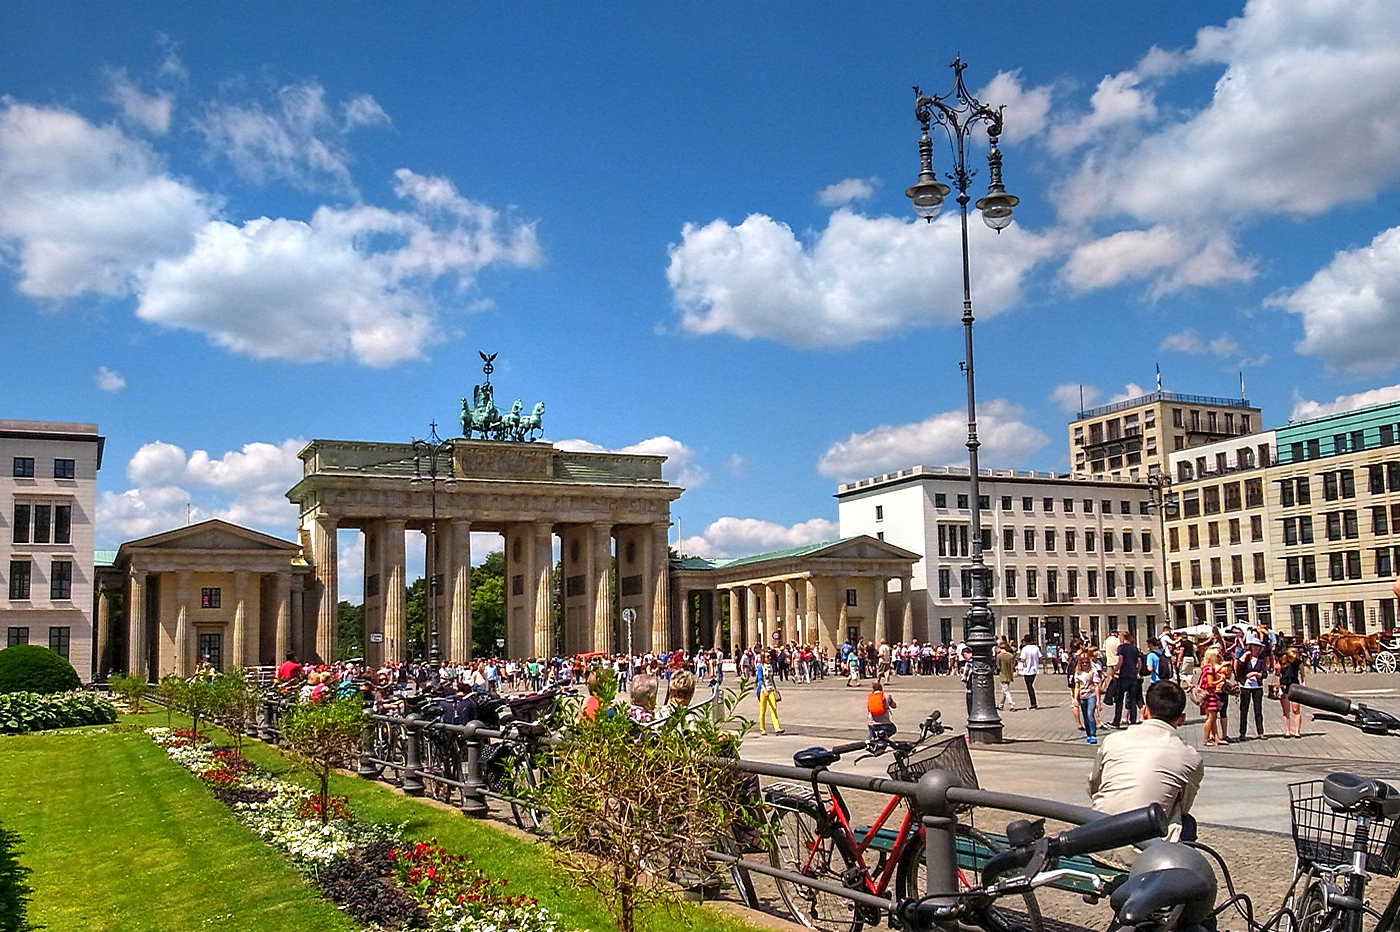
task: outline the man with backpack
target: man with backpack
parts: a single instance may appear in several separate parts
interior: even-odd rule
[[[893,735],[898,728],[893,724],[890,713],[898,706],[893,697],[886,694],[878,676],[873,683],[867,697],[868,727],[868,740],[874,741],[878,738],[887,738]]]
[[[1148,637],[1149,652],[1146,661],[1150,677],[1149,684],[1162,681],[1177,682],[1177,671],[1172,657],[1157,638]]]

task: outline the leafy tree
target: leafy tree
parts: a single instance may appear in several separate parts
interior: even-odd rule
[[[492,551],[480,565],[472,569],[472,591],[473,656],[479,657],[490,656],[497,653],[496,640],[506,637],[505,580],[506,569],[503,551]]]
[[[692,718],[678,713],[654,729],[641,730],[621,710],[604,708],[593,719],[581,719],[567,730],[563,743],[550,751],[556,756],[541,793],[551,814],[558,862],[577,886],[597,890],[602,896],[620,932],[635,932],[638,910],[649,903],[673,901],[676,892],[653,877],[704,876],[708,871],[705,854],[709,839],[732,836],[735,820],[752,809],[738,776],[715,761],[716,757],[737,757],[737,739],[707,715]],[[729,721],[741,693],[736,691],[727,699]]]
[[[15,852],[22,840],[18,834],[0,827],[0,932],[28,932],[37,928],[26,919],[28,902],[33,891],[24,880],[31,871],[19,863]]]
[[[358,605],[342,600],[337,605],[337,660],[343,660],[365,656],[365,614],[363,604]]]
[[[78,674],[66,659],[47,648],[36,645],[21,644],[0,650],[0,693],[25,692],[44,694],[57,693],[80,689],[82,684]]]
[[[183,687],[178,690],[176,698],[176,709],[190,716],[192,720],[192,732],[198,733],[201,720],[209,720],[215,717],[223,697],[222,693],[221,676],[197,675],[184,683]]]
[[[142,711],[141,700],[146,693],[148,686],[146,679],[141,676],[133,676],[117,675],[109,678],[109,688],[112,693],[122,698],[134,713],[138,714]]]
[[[247,723],[255,717],[263,699],[262,693],[255,680],[242,668],[234,668],[226,673],[212,680],[213,700],[210,712],[215,721],[229,733],[235,748],[241,753],[244,733]]]
[[[361,699],[357,695],[329,701],[298,703],[283,719],[282,732],[285,748],[319,779],[319,810],[323,824],[327,823],[330,814],[328,781],[331,770],[348,763],[357,753],[366,719]]]
[[[183,694],[188,685],[184,679],[175,674],[168,674],[159,680],[154,691],[158,700],[165,705],[167,712],[167,728],[171,723],[171,713],[181,706]]]
[[[427,602],[425,594],[426,584],[424,578],[420,577],[406,590],[405,613],[406,635],[406,657],[410,659],[421,659],[427,657]]]

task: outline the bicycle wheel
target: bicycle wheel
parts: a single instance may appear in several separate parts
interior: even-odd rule
[[[1336,927],[1337,911],[1326,907],[1322,887],[1322,881],[1315,881],[1308,886],[1300,900],[1297,912],[1297,932],[1323,932]]]
[[[426,772],[451,779],[459,779],[455,742],[451,736],[434,734],[424,743],[425,757],[423,767]],[[449,803],[456,787],[436,779],[424,779],[426,790],[431,797]]]
[[[740,902],[744,907],[757,908],[758,901],[751,874],[742,864],[727,865]],[[742,858],[742,849],[732,834],[719,835],[716,841],[716,848],[725,854]]]
[[[974,856],[970,859],[964,856],[959,858],[958,881],[960,891],[981,885],[980,868],[962,865],[971,859],[980,864],[993,854],[1001,850],[1001,845],[982,832],[968,825],[958,824],[955,829],[959,839],[959,848],[965,852],[969,845]],[[922,897],[926,888],[926,876],[923,838],[917,837],[910,842],[903,855],[896,874],[896,896],[901,899]],[[1023,926],[1031,932],[1043,932],[1043,918],[1033,891],[1027,891],[1018,898],[1011,899],[1012,908],[993,907],[1006,923]]]
[[[391,749],[389,725],[385,722],[377,722],[372,730],[368,744],[368,752],[372,761],[365,772],[366,776],[376,780],[382,777],[385,769],[384,761],[388,761]]]
[[[539,775],[533,760],[527,751],[523,749],[514,759],[511,775],[511,806],[514,819],[518,827],[529,832],[538,832],[543,824],[544,812],[538,807]]]
[[[808,812],[778,807],[771,818],[770,864],[775,867],[831,883],[844,884],[846,871],[854,865],[853,856],[831,836],[818,836],[816,817]],[[863,922],[853,900],[775,877],[779,895],[797,922],[819,932],[858,932]]]

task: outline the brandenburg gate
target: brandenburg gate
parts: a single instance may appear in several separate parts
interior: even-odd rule
[[[467,660],[471,653],[471,532],[495,532],[505,536],[507,637],[501,657],[541,657],[590,651],[661,650],[678,644],[668,609],[668,536],[671,503],[684,491],[662,479],[663,456],[565,451],[528,438],[539,429],[543,403],[526,415],[518,400],[508,413],[497,410],[489,378],[492,358],[483,354],[488,381],[474,389],[473,405],[463,401],[463,437],[436,444],[444,460],[430,481],[423,471],[422,444],[313,440],[300,453],[304,476],[286,495],[300,510],[301,543],[314,568],[306,596],[304,648],[326,661],[334,656],[337,615],[337,531],[359,529],[364,541],[364,601],[368,663],[406,658],[406,531],[422,531],[430,542],[428,598],[437,603],[428,613],[439,620],[441,658]],[[556,537],[562,565],[563,640],[556,644],[552,628]],[[618,630],[614,618],[632,618],[630,631]]]

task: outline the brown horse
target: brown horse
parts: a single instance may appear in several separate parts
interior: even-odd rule
[[[1362,635],[1351,632],[1344,627],[1319,635],[1318,642],[1320,650],[1331,652],[1344,661],[1350,660],[1353,672],[1362,672],[1369,669],[1373,658],[1381,649],[1378,634]]]

